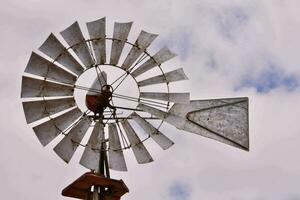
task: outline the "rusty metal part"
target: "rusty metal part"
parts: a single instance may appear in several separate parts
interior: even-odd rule
[[[101,88],[101,92],[96,95],[91,95],[87,94],[86,97],[86,105],[88,108],[90,110],[97,114],[103,115],[104,110],[108,107],[112,107],[110,104],[110,103],[112,96],[112,89],[110,85],[105,85]]]
[[[105,189],[104,193],[103,197],[104,196],[103,200],[120,200],[121,196],[122,196],[130,191],[122,180],[116,180],[114,179],[106,178],[102,175],[97,174],[92,172],[87,172],[80,177],[71,184],[64,189],[63,188],[62,195],[65,196],[79,199],[92,200],[92,194],[91,190],[92,186],[97,187],[102,187]]]

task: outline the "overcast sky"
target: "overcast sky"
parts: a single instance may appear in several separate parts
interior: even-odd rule
[[[133,33],[138,33],[141,29],[160,34],[150,51],[154,53],[157,49],[166,45],[180,56],[169,63],[183,68],[190,80],[185,82],[184,90],[190,91],[192,99],[199,99],[246,96],[250,97],[250,153],[196,135],[179,131],[170,126],[163,127],[163,132],[176,143],[171,149],[164,151],[156,146],[149,147],[155,161],[147,165],[137,165],[130,152],[126,152],[128,172],[122,173],[112,171],[112,177],[124,180],[131,192],[122,199],[168,200],[300,200],[300,158],[298,154],[300,146],[300,128],[299,124],[300,106],[300,16],[299,12],[300,0],[233,0],[161,1],[155,0],[143,1],[57,0],[42,1],[38,0],[19,1],[15,0],[6,1],[2,0],[0,10],[0,30],[1,104],[0,175],[0,187],[1,199],[43,200],[64,199],[60,194],[62,189],[87,170],[78,164],[79,152],[68,166],[52,151],[53,145],[43,148],[30,127],[26,123],[21,103],[20,95],[21,77],[31,53],[39,47],[51,32],[57,34],[78,19],[81,26],[86,22],[95,20],[106,16],[108,33],[111,33],[114,21],[123,22],[134,21],[132,29]],[[138,34],[133,34],[129,39],[134,40]]]

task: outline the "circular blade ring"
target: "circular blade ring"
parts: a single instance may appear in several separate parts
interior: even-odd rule
[[[59,63],[63,68],[65,70],[71,74],[76,76],[76,80],[74,84],[61,81],[57,82],[47,76],[50,70],[50,67],[47,68],[47,72],[44,77],[44,84],[40,90],[42,94],[41,96],[45,104],[45,108],[44,112],[48,114],[49,121],[52,121],[54,126],[64,135],[66,135],[66,130],[73,128],[70,127],[64,131],[57,127],[52,117],[53,113],[48,108],[47,99],[48,97],[45,92],[47,89],[46,84],[49,82],[53,82],[59,84],[73,87],[75,90],[83,87],[76,85],[76,81],[80,78],[82,74],[91,69],[104,68],[107,66],[117,68],[123,70],[125,78],[123,80],[130,76],[136,83],[138,90],[138,97],[129,97],[125,95],[119,95],[118,98],[124,98],[125,100],[146,103],[153,106],[162,108],[166,111],[168,111],[171,104],[169,83],[173,81],[185,80],[181,78],[172,78],[174,75],[176,70],[166,73],[162,68],[163,63],[175,56],[168,49],[164,48],[154,55],[148,53],[147,49],[138,45],[138,42],[133,43],[126,40],[128,39],[123,40],[116,38],[104,36],[106,37],[98,37],[83,40],[70,46],[64,47],[56,57],[52,59],[52,63],[56,66],[57,61],[65,55],[71,55],[70,53],[74,48],[82,46],[83,44],[87,45],[90,53],[94,62],[91,66],[84,66],[82,71],[80,74],[76,74],[63,65]],[[103,41],[117,41],[129,46],[132,49],[143,50],[141,55],[135,60],[133,65],[125,69],[119,63],[112,65],[107,61],[98,65],[94,56],[95,53],[92,47],[95,43]],[[153,80],[143,80],[148,81],[148,85],[160,83],[165,85],[166,91],[166,98],[160,99],[145,98],[141,96],[142,88],[145,86],[140,82],[144,81],[138,81],[133,72],[140,67],[139,74],[145,73],[152,68],[156,68],[161,74],[157,76],[148,78]],[[109,123],[115,123],[118,125],[121,120],[131,119],[130,115],[124,118],[120,118],[120,120],[117,115],[116,116],[112,116],[113,122],[106,122]],[[119,150],[123,150],[131,148],[131,144],[125,145],[123,144]],[[156,128],[158,132],[165,120],[156,118],[161,121]],[[151,137],[149,134],[146,138],[140,140],[142,144]],[[85,147],[88,145],[73,141],[75,143],[79,146]],[[76,61],[79,60],[77,55],[72,55]],[[165,101],[167,102],[163,104],[156,100]],[[105,151],[109,151],[110,147],[106,147]],[[92,149],[96,151],[100,151],[100,149]],[[160,80],[157,82],[152,82],[154,80]],[[118,127],[119,131],[122,131],[120,127]],[[74,90],[72,96],[74,99]],[[138,111],[137,105],[135,109]],[[128,53],[127,57],[131,55]],[[151,119],[152,115],[148,118]],[[116,90],[117,86],[114,90]]]

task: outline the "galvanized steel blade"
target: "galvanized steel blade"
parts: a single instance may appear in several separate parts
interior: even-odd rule
[[[79,25],[77,21],[70,26],[64,30],[60,32],[60,33],[64,39],[72,49],[81,61],[87,68],[91,67],[94,63],[94,62],[91,55],[91,51],[86,42],[85,43],[85,39],[82,33]]]
[[[108,125],[109,137],[109,167],[112,169],[120,171],[127,171],[127,168],[120,141],[116,124],[110,124]]]
[[[77,119],[82,115],[82,113],[76,106],[75,108],[57,117],[43,123],[37,126],[33,127],[33,129],[36,135],[43,146],[45,146],[49,143],[64,130],[69,126]]]
[[[96,64],[102,64],[106,63],[106,39],[105,41],[106,35],[106,22],[105,17],[98,20],[86,23],[89,34],[94,52],[96,59]]]
[[[63,45],[55,36],[55,35],[51,33],[49,36],[39,49],[42,52],[65,67],[66,68],[78,75],[80,75],[83,71],[84,70],[83,68],[74,58]]]
[[[93,170],[98,171],[99,167],[99,163],[101,155],[101,149],[105,150],[105,145],[104,140],[105,142],[104,133],[104,126],[102,123],[98,122],[95,123],[95,124],[91,135],[83,153],[80,162],[80,164],[89,169]]]
[[[89,91],[88,90],[87,95],[99,95],[99,92],[95,92],[98,91],[101,91],[102,86],[106,85],[107,83],[107,75],[104,71],[102,72],[97,76],[99,77],[96,77],[91,87],[91,91]],[[93,89],[95,90],[97,90],[95,91],[93,91]]]
[[[141,164],[148,163],[153,161],[153,159],[150,154],[147,150],[146,148],[139,138],[134,130],[130,124],[127,120],[125,120],[121,122],[123,129],[124,129],[126,134],[129,141],[135,157],[138,163]]]
[[[140,98],[144,98],[160,100],[173,102],[178,103],[189,103],[190,99],[190,93],[167,93],[149,92],[141,92],[140,94]]]
[[[38,120],[49,116],[64,110],[76,106],[75,99],[72,97],[68,98],[50,100],[45,100],[37,101],[23,102],[23,107],[27,123],[31,123]]]
[[[113,41],[112,44],[110,62],[111,65],[117,65],[119,61],[120,57],[129,33],[133,22],[125,23],[120,23],[116,22],[114,25]]]
[[[154,40],[158,35],[156,34],[149,33],[145,31],[142,30],[137,39],[135,42],[135,45],[137,46],[132,46],[132,47],[125,60],[121,67],[126,70],[130,68],[132,65],[146,49]]]
[[[187,80],[188,78],[185,74],[182,68],[181,68],[174,70],[164,74],[165,75],[160,75],[146,79],[147,80],[140,81],[138,82],[138,86],[142,87],[146,86],[151,85],[162,83],[174,82],[176,81]]]
[[[134,77],[136,77],[157,66],[176,56],[176,54],[172,52],[166,47],[165,47],[160,50],[151,58],[150,58],[130,74]]]
[[[68,133],[54,148],[54,150],[58,156],[66,162],[68,163],[71,159],[74,154],[87,131],[90,126],[91,122],[91,120],[86,116],[73,127]]]
[[[163,149],[167,149],[173,145],[175,143],[172,141],[152,125],[144,119],[139,115],[137,113],[133,112],[131,115],[135,122],[137,122],[140,127],[143,128],[146,133],[148,133],[151,138]]]
[[[32,52],[31,56],[27,65],[25,69],[25,72],[43,77],[52,80],[59,82],[71,84],[74,84],[77,78],[76,76],[66,71],[39,55],[34,52]]]
[[[72,96],[74,91],[73,87],[69,86],[46,81],[23,76],[22,79],[22,83],[21,96],[22,98],[33,97],[41,97],[46,96],[44,97],[59,96]]]

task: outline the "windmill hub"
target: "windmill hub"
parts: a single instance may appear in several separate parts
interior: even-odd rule
[[[96,94],[87,94],[86,97],[86,104],[87,108],[96,114],[103,114],[104,110],[108,107],[112,107],[110,104],[113,92],[113,89],[111,85],[103,85],[101,89],[101,92],[95,95]]]
[[[97,65],[86,70],[80,75],[76,81],[75,85],[85,87],[82,89],[79,87],[75,87],[74,94],[75,100],[77,105],[82,112],[88,111],[89,115],[94,117],[97,116],[101,116],[102,108],[104,109],[103,114],[105,119],[111,117],[111,111],[113,111],[113,108],[124,106],[132,108],[136,108],[139,102],[133,101],[128,101],[127,98],[119,98],[124,96],[124,95],[136,98],[136,100],[139,96],[139,91],[138,86],[135,80],[129,75],[125,79],[126,71],[117,67],[110,65]],[[116,114],[120,117],[126,118],[131,114],[132,110],[126,110],[116,109]],[[114,121],[113,119],[108,122]],[[97,74],[96,69],[98,72]]]

